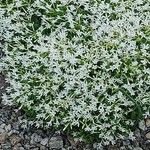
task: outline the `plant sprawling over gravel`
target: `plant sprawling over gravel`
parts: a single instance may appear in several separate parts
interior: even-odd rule
[[[73,136],[83,139],[99,141],[101,143],[107,144],[127,135],[132,138],[132,130],[133,124],[144,116],[149,115],[150,109],[150,21],[149,0],[54,0],[0,0],[0,37],[3,42],[2,48],[6,56],[0,60],[0,71],[6,75],[6,79],[10,85],[3,96],[3,101],[9,104],[16,104],[25,111],[31,122],[44,127],[54,126],[71,132]]]

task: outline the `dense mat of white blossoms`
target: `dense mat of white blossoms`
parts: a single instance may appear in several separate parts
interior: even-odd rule
[[[7,93],[3,97],[3,101],[9,104],[17,104],[20,108],[24,109],[31,119],[38,126],[48,127],[52,125],[61,127],[65,130],[72,130],[72,134],[81,138],[89,138],[93,137],[101,140],[101,143],[107,144],[114,141],[119,138],[123,138],[128,133],[132,138],[132,133],[131,128],[135,122],[143,116],[149,114],[150,106],[150,33],[150,21],[149,0],[1,0],[0,17],[0,29],[1,27],[0,36],[4,43],[3,50],[6,56],[0,61],[0,71],[5,74],[10,85],[7,89]]]

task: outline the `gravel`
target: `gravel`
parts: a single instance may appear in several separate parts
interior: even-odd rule
[[[45,130],[35,128],[28,125],[27,121],[26,124],[22,124],[20,120],[24,120],[26,116],[19,111],[18,110],[17,112],[15,107],[6,106],[0,103],[0,150],[49,150],[53,149],[60,150],[74,150],[78,149],[81,150],[95,150],[92,146],[93,144],[90,145],[88,144],[77,142],[77,144],[73,144],[71,145],[72,142],[64,142],[64,136],[59,132],[55,131],[55,133],[51,130],[45,131]],[[102,150],[128,150],[126,149],[133,150],[150,150],[150,128],[149,124],[150,120],[146,119],[145,121],[140,122],[138,127],[136,128],[134,133],[135,135],[135,140],[133,141],[126,139],[122,141],[118,141],[116,145],[110,145],[99,149]],[[65,140],[67,141],[69,138]]]
[[[25,114],[13,106],[8,106],[4,105],[0,100],[0,150],[49,150],[53,149],[58,150],[92,150],[96,149],[98,150],[98,148],[93,148],[93,146],[97,145],[97,143],[89,144],[88,144],[81,142],[75,142],[77,143],[71,142],[74,140],[70,140],[69,136],[67,136],[58,131],[54,131],[53,129],[46,130],[42,129],[38,129],[34,127],[29,125],[29,122],[26,121],[26,117]],[[140,124],[135,128],[134,136],[135,134],[135,140],[131,141],[132,140],[127,139],[120,141],[117,142],[116,145],[107,145],[109,146],[99,148],[99,150],[150,150],[150,118],[148,118],[138,123]],[[0,96],[2,95],[1,93],[4,92],[4,87],[6,87],[4,79],[4,77],[0,75]]]
[[[2,104],[0,104],[0,120],[3,120],[1,121],[0,122],[0,150],[31,150],[29,149],[37,150],[56,149],[62,149],[64,145],[63,144],[63,140],[60,135],[56,134],[54,134],[54,137],[49,136],[49,134],[46,135],[44,130],[38,129],[34,127],[28,127],[28,129],[23,129],[22,125],[20,122],[21,118],[23,120],[25,116],[25,115],[20,113],[19,111],[15,111],[16,108],[8,106],[6,106]]]

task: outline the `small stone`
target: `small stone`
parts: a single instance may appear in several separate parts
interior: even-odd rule
[[[17,117],[15,112],[12,112],[12,113],[11,117],[16,120],[16,116]]]
[[[1,133],[0,136],[0,144],[3,144],[5,141],[7,137],[6,133]]]
[[[2,149],[5,150],[11,150],[11,146],[10,142],[4,142],[6,143],[2,144]]]
[[[110,145],[108,148],[108,150],[119,150],[119,148],[118,147],[114,145]]]
[[[49,150],[44,146],[40,146],[40,150]]]
[[[59,136],[57,137],[52,137],[49,142],[49,148],[62,149],[63,147],[63,141],[61,137]]]
[[[19,130],[19,126],[18,122],[16,122],[12,125],[13,129],[18,130]]]
[[[10,138],[11,143],[13,146],[21,142],[21,140],[20,136],[16,135],[12,135]]]
[[[143,120],[139,122],[139,127],[141,130],[145,130],[146,129],[145,122],[144,120]]]
[[[14,150],[20,150],[20,149],[19,145],[13,145],[15,146],[11,149]]]
[[[139,139],[141,138],[141,134],[139,129],[136,129],[134,132],[136,138]]]
[[[150,145],[150,140],[148,140],[144,143],[149,143]]]
[[[82,150],[90,150],[91,149],[91,145],[90,144],[86,144],[85,147],[86,148]]]
[[[5,133],[5,130],[2,128],[0,128],[0,133]]]
[[[19,150],[26,150],[22,147],[21,146]]]
[[[9,137],[10,136],[14,134],[19,134],[19,131],[15,130],[10,130],[12,131],[8,132]]]
[[[4,123],[0,125],[1,130],[2,129],[5,129],[6,123],[5,125]]]
[[[29,143],[26,143],[24,146],[25,149],[31,149]]]
[[[143,150],[143,149],[139,147],[136,147],[132,150]]]
[[[14,146],[13,148],[12,146],[12,150],[19,150],[19,147],[18,146]]]
[[[146,126],[149,127],[150,127],[150,119],[146,119]]]
[[[131,144],[130,141],[131,140],[126,139],[128,140],[124,140],[123,143],[124,146],[127,146]]]
[[[19,135],[22,139],[26,138],[24,136],[25,132],[20,132]]]
[[[45,138],[41,140],[41,145],[42,145],[44,146],[48,144],[48,138]]]
[[[24,137],[26,140],[30,140],[30,136],[29,136],[25,134]]]
[[[39,148],[35,147],[37,148],[32,148],[29,150],[39,150]]]
[[[150,139],[150,132],[149,132],[146,134],[146,138],[149,139]]]
[[[6,126],[5,125],[5,129],[7,132],[11,130],[11,125],[10,124]]]
[[[34,133],[31,135],[31,139],[30,143],[33,144],[37,143],[41,141],[41,136],[37,135],[39,134]]]

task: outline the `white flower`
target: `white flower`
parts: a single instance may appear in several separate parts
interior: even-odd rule
[[[138,5],[143,4],[143,0],[136,0],[136,4],[140,4]]]
[[[34,109],[36,117],[34,123],[38,126],[43,126],[43,122],[48,127],[52,125],[58,126],[62,124],[65,128],[82,127],[82,131],[87,131],[95,136],[95,135],[102,139],[100,144],[114,143],[114,139],[125,136],[123,133],[128,133],[126,126],[133,125],[134,121],[125,116],[134,111],[135,105],[133,98],[143,109],[143,115],[148,115],[150,93],[149,92],[150,76],[149,61],[149,38],[148,34],[149,30],[149,5],[147,1],[138,0],[132,1],[111,0],[105,3],[104,1],[74,0],[54,0],[50,1],[40,0],[35,0],[32,4],[29,0],[25,2],[16,0],[0,9],[0,39],[3,43],[0,47],[4,51],[6,56],[0,59],[0,72],[6,74],[6,80],[10,85],[6,90],[6,94],[3,95],[3,102],[10,104],[18,103],[20,108]],[[73,135],[78,135],[72,129]],[[117,137],[115,136],[117,131]]]
[[[120,0],[111,0],[111,2],[116,3],[120,2],[118,1]]]

